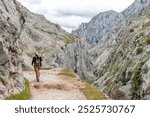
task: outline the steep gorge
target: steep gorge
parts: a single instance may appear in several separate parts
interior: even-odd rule
[[[32,70],[31,61],[35,51],[39,51],[43,59],[43,68],[53,68],[64,67],[72,70],[79,75],[81,79],[89,80],[102,91],[108,95],[113,99],[150,99],[150,91],[149,93],[150,82],[150,33],[149,29],[150,25],[150,0],[137,0],[129,7],[120,13],[112,11],[101,13],[94,17],[89,23],[83,24],[75,31],[71,34],[62,29],[58,24],[55,24],[47,20],[44,16],[32,13],[15,0],[2,0],[0,3],[0,53],[1,56],[0,61],[0,99],[4,99],[14,93],[21,92],[24,88],[24,79],[22,75],[22,70]]]

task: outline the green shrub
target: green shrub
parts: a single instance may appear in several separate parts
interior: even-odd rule
[[[142,47],[138,47],[140,48],[137,48],[136,53],[137,55],[142,53],[143,52],[143,48]]]
[[[123,51],[121,50],[120,49],[119,53],[122,58],[123,55]]]
[[[121,81],[123,85],[125,85],[129,82],[132,77],[132,74],[134,74],[130,71],[127,72],[127,77],[121,78],[120,81]]]
[[[75,74],[72,70],[66,69],[65,68],[63,69],[61,74],[67,75],[70,76],[75,77]]]
[[[133,27],[131,30],[130,28],[130,33],[134,32],[134,31]]]
[[[150,37],[146,38],[145,40],[148,46],[150,43]]]
[[[25,80],[25,89],[21,92],[17,94],[13,94],[9,97],[5,100],[26,100],[30,99],[31,95],[29,84],[29,82],[26,78]]]
[[[129,80],[130,82],[130,78],[123,78],[119,80],[122,82],[123,86],[125,86],[126,85]]]
[[[120,78],[118,74],[114,79],[115,79],[114,82],[116,84],[120,82]]]
[[[135,69],[134,74],[134,75],[131,81],[131,84],[132,88],[131,86],[132,95],[132,99],[140,99],[140,92],[139,94],[140,87],[142,83],[141,74],[141,66],[142,68],[141,64],[139,67]]]
[[[130,77],[131,78],[133,74],[133,72],[132,71],[128,71],[128,77]]]

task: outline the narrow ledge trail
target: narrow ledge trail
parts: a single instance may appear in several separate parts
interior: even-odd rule
[[[62,74],[61,73],[62,69],[60,68],[56,68],[58,69],[45,70],[41,70],[40,73],[41,74],[40,78],[40,82],[36,82],[35,73],[34,71],[25,71],[24,73],[24,77],[28,79],[30,84],[31,98],[31,100],[87,100],[86,96],[82,93],[80,89],[84,87],[85,87],[85,83],[79,80],[77,79],[79,78],[73,78],[69,76]]]

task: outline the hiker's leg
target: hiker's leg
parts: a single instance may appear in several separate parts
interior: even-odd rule
[[[39,82],[39,71],[37,67],[37,82]]]
[[[40,65],[38,68],[38,81],[40,77]]]
[[[39,72],[38,74],[39,70],[38,72],[38,66],[34,66],[35,71],[36,75],[36,79],[38,83],[39,81]]]

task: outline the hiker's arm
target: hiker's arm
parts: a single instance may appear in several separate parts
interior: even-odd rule
[[[40,67],[42,67],[42,57],[40,57]]]
[[[42,57],[40,57],[40,61],[42,62]]]
[[[34,63],[34,57],[32,60],[32,66]]]

